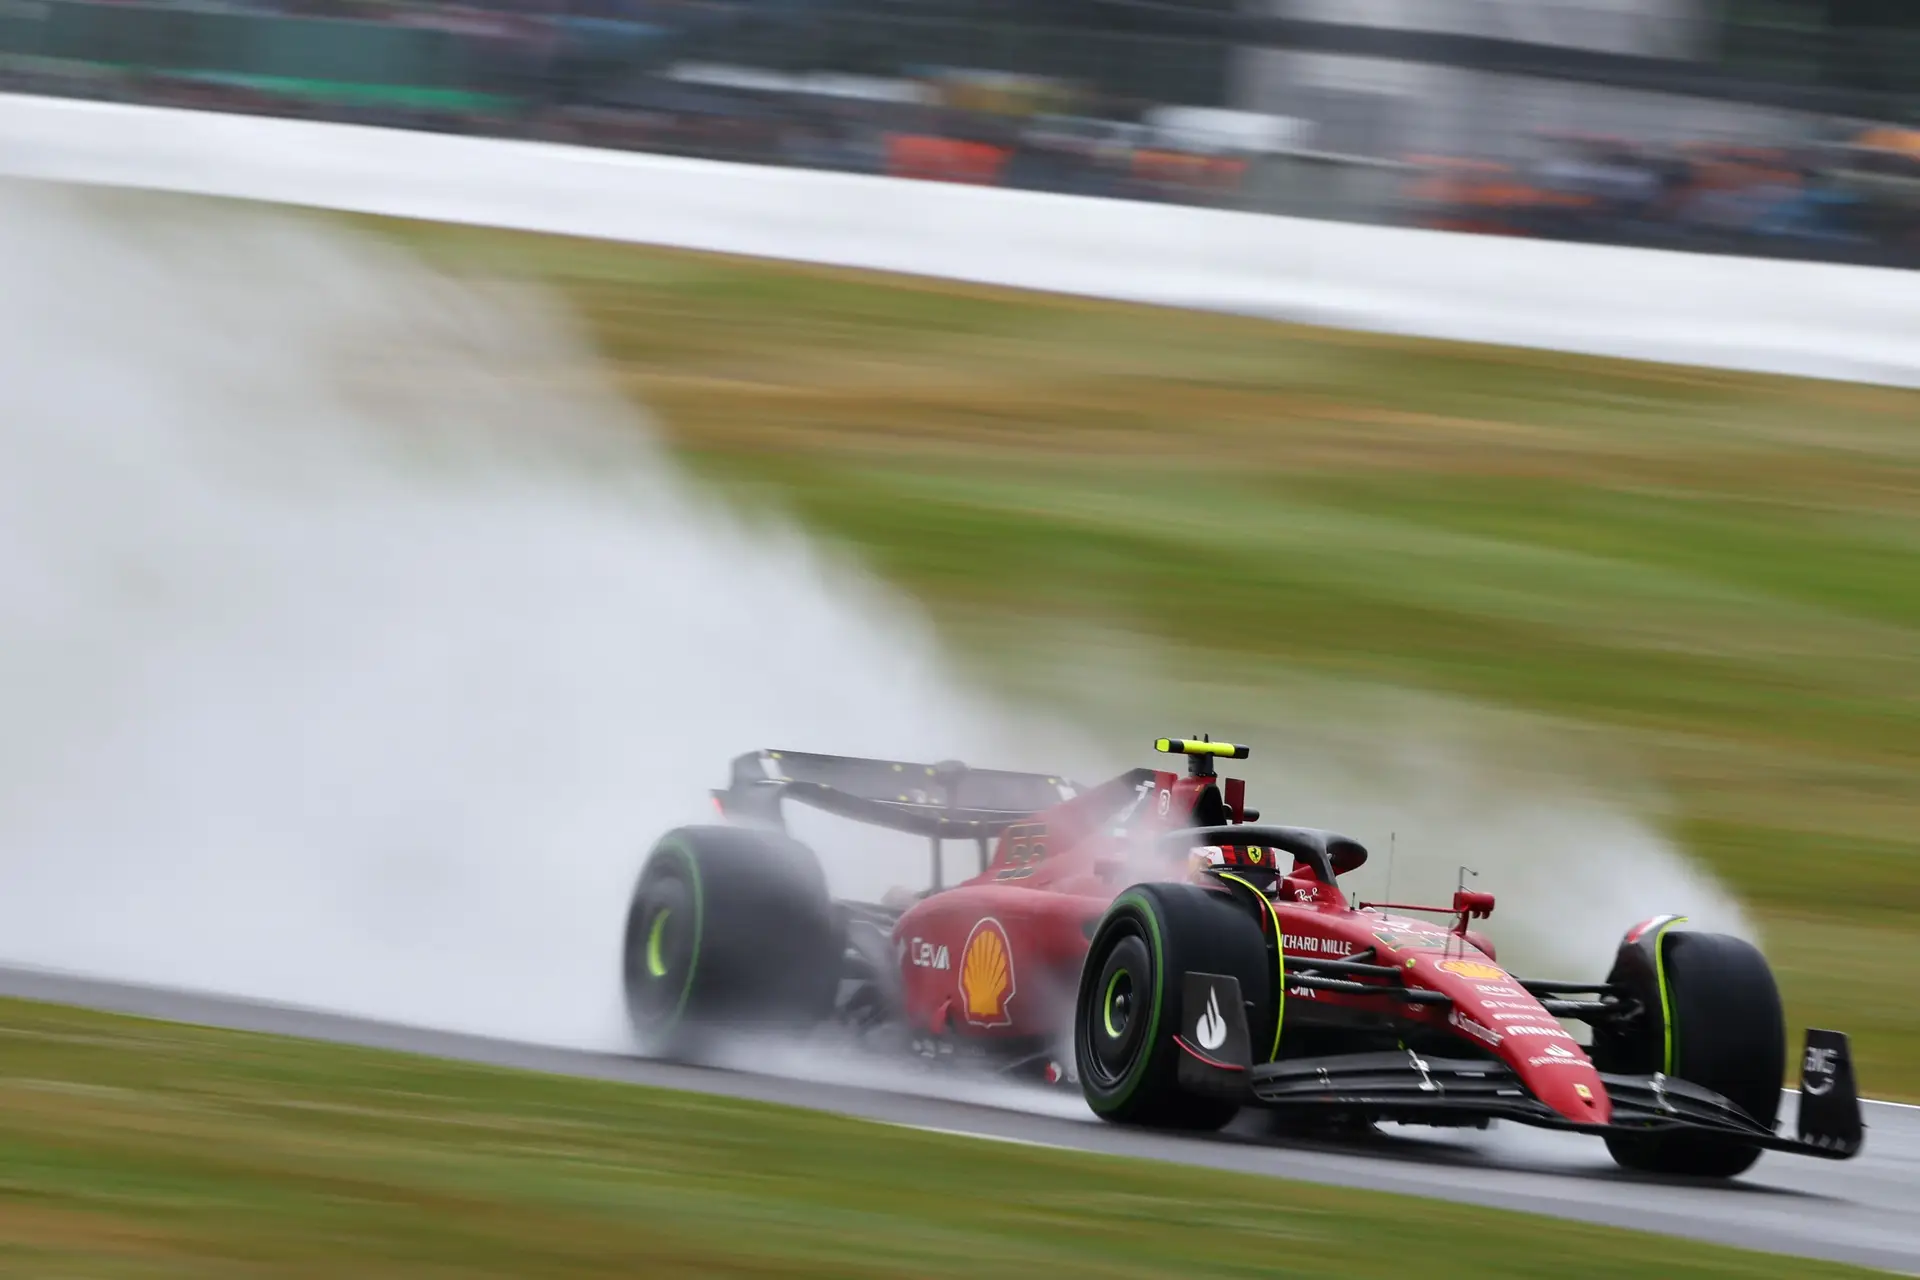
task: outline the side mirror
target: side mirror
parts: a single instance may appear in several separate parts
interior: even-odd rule
[[[1459,914],[1465,919],[1485,919],[1491,915],[1495,906],[1495,896],[1489,893],[1461,890],[1457,890],[1453,899],[1453,911]]]

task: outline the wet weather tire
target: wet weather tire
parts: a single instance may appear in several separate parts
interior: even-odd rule
[[[1625,1036],[1596,1032],[1594,1058],[1601,1071],[1641,1074],[1662,1071],[1723,1095],[1768,1129],[1776,1122],[1786,1064],[1786,1027],[1776,984],[1764,956],[1749,943],[1728,935],[1676,932],[1661,937],[1672,1060],[1658,1015],[1643,1022],[1643,1029]],[[1608,1149],[1620,1166],[1642,1172],[1722,1178],[1734,1177],[1755,1163],[1761,1147],[1691,1130],[1660,1134],[1608,1136]],[[1640,979],[1635,994],[1652,1012],[1664,1008],[1658,982]]]
[[[802,844],[778,832],[728,827],[685,827],[663,835],[647,858],[630,904],[623,946],[623,980],[629,1018],[644,1051],[667,1056],[695,1056],[720,1030],[805,1031],[831,1014],[844,944],[817,858]]]
[[[1216,1130],[1230,1121],[1240,1108],[1234,1102],[1186,1093],[1178,1083],[1180,1047],[1176,1046],[1183,974],[1193,971],[1230,975],[1239,980],[1257,1053],[1271,1042],[1274,962],[1257,925],[1231,898],[1193,885],[1147,884],[1132,887],[1117,898],[1097,927],[1082,973],[1074,1017],[1075,1066],[1087,1103],[1096,1114],[1112,1122],[1171,1129]]]

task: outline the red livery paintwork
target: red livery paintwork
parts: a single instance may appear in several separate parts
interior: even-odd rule
[[[1211,879],[1213,855],[1202,869],[1186,857],[1155,859],[1147,850],[1155,835],[1226,819],[1244,795],[1244,783],[1156,771],[1124,805],[1106,787],[1054,807],[1001,834],[988,866],[976,876],[919,901],[900,917],[892,935],[902,953],[911,939],[947,948],[953,962],[945,969],[902,964],[903,1015],[912,1029],[929,1035],[1012,1041],[1041,1041],[1058,1035],[1068,1020],[1091,930],[1120,889],[1146,879]],[[1412,1005],[1395,1013],[1416,1027],[1465,1041],[1505,1062],[1542,1101],[1576,1124],[1605,1124],[1611,1115],[1607,1094],[1584,1048],[1470,936],[1417,918],[1357,907],[1306,863],[1264,846],[1216,846],[1220,870],[1259,880],[1276,907],[1290,958],[1343,959],[1371,951],[1371,962],[1402,968],[1404,985],[1444,992],[1453,1005]],[[1339,1012],[1378,1015],[1382,997],[1302,988],[1289,992],[1288,1019],[1307,1001],[1313,1011],[1295,1020],[1308,1028],[1339,1022]],[[985,922],[1006,942],[1006,971],[968,963],[969,946]],[[1003,982],[1008,988],[1003,1004],[985,1002],[979,984]],[[1474,915],[1491,912],[1492,895],[1471,894]],[[1502,1014],[1531,1014],[1525,1022],[1500,1021],[1487,1001],[1496,1001]]]
[[[1603,981],[1561,981],[1513,975],[1473,923],[1493,915],[1494,895],[1461,887],[1447,905],[1352,902],[1339,881],[1369,857],[1358,841],[1321,829],[1263,824],[1242,780],[1217,776],[1216,761],[1246,759],[1248,749],[1204,740],[1159,739],[1156,751],[1187,758],[1185,771],[1134,769],[1085,791],[1058,776],[779,751],[743,754],[714,800],[727,827],[683,829],[663,835],[637,885],[623,951],[629,1009],[643,1038],[686,1044],[705,1026],[807,1024],[828,1014],[861,1042],[986,1063],[1052,1084],[1075,1077],[1094,1112],[1113,1122],[1217,1128],[1242,1106],[1263,1106],[1310,1123],[1483,1125],[1499,1119],[1601,1135],[1624,1167],[1662,1173],[1732,1177],[1766,1149],[1844,1160],[1859,1152],[1863,1132],[1846,1036],[1810,1029],[1804,1069],[1821,1087],[1803,1090],[1797,1136],[1780,1134],[1775,1120],[1786,1044],[1776,986],[1761,954],[1741,939],[1676,930],[1683,917],[1657,916],[1630,929]],[[817,856],[785,834],[785,802],[922,838],[930,846],[930,887],[870,903],[830,900]],[[947,851],[972,848],[975,874],[951,883]],[[1591,1028],[1592,1048],[1565,1029],[1568,1021]]]

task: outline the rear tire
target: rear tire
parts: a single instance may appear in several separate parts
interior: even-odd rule
[[[719,1030],[804,1031],[830,1015],[837,988],[844,942],[817,858],[805,846],[780,833],[746,828],[704,826],[675,829],[661,838],[648,856],[629,907],[623,952],[624,987],[629,1018],[644,1051],[667,1057],[697,1054]]]
[[[1236,1102],[1185,1093],[1178,1084],[1179,1049],[1174,1040],[1178,1029],[1183,975],[1192,970],[1236,977],[1249,1007],[1248,1020],[1256,1053],[1270,1046],[1273,1022],[1272,960],[1259,928],[1231,898],[1193,885],[1142,884],[1121,893],[1098,926],[1082,972],[1074,1019],[1074,1051],[1077,1072],[1088,1106],[1104,1120],[1149,1127],[1205,1131],[1223,1128],[1240,1110]]]
[[[1728,935],[1674,932],[1661,938],[1671,1025],[1672,1075],[1723,1095],[1764,1126],[1772,1127],[1777,1118],[1786,1066],[1786,1027],[1777,988],[1765,957],[1750,944]],[[1659,1134],[1608,1136],[1606,1145],[1618,1164],[1628,1169],[1659,1174],[1728,1178],[1748,1170],[1762,1152],[1758,1146],[1710,1134],[1679,1131]],[[1666,1070],[1668,1048],[1656,1015],[1627,1036],[1596,1029],[1594,1059],[1601,1071],[1640,1074]],[[1658,983],[1618,969],[1610,981],[1626,980],[1641,988],[1633,994],[1656,1014],[1662,1007]]]

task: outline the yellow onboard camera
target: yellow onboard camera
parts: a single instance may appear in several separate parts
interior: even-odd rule
[[[1156,751],[1168,754],[1183,754],[1189,757],[1189,774],[1193,776],[1214,777],[1214,758],[1245,759],[1251,754],[1248,746],[1222,742],[1214,742],[1204,737],[1200,740],[1169,738],[1156,739],[1154,746]]]

